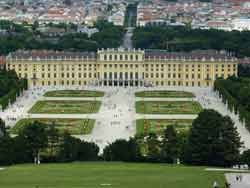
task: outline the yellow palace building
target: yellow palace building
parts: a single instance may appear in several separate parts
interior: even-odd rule
[[[17,51],[9,54],[6,58],[6,68],[10,70],[12,69],[16,71],[18,76],[27,78],[29,87],[42,86],[68,86],[87,85],[112,86],[199,86],[204,87],[213,86],[213,83],[217,77],[221,77],[226,78],[232,75],[237,76],[237,68],[238,62],[237,58],[230,56],[225,53],[220,53],[213,51],[195,51],[188,53],[172,53],[162,50],[108,49],[102,49],[95,52],[69,52],[47,51]]]

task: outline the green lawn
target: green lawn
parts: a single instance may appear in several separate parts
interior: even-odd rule
[[[136,92],[135,95],[137,97],[143,97],[148,98],[146,97],[157,98],[155,97],[162,98],[190,98],[194,97],[193,93],[181,91],[142,91],[140,92]]]
[[[224,185],[224,176],[222,172],[212,172],[204,171],[204,167],[169,166],[171,165],[159,164],[113,163],[70,163],[68,164],[47,164],[35,165],[20,165],[12,166],[0,172],[1,187],[6,188],[98,188],[102,187],[119,188],[211,188],[214,180],[218,181],[220,185]]]
[[[202,107],[201,106],[198,102],[192,101],[137,101],[136,104],[136,111],[137,113],[154,114],[197,114],[202,111]]]
[[[45,93],[44,96],[47,97],[102,97],[104,96],[104,92],[100,91],[83,90],[59,90],[55,91],[50,91]]]
[[[45,100],[43,101],[38,101],[29,111],[29,113],[40,114],[38,113],[45,114],[78,114],[91,113],[95,113],[99,111],[101,103],[100,101],[75,101],[66,100],[68,101],[58,100]]]
[[[30,123],[37,121],[45,124],[48,125],[54,124],[56,129],[60,132],[58,133],[63,133],[66,131],[73,135],[89,134],[91,133],[95,123],[95,120],[91,119],[49,119],[51,118],[45,119],[46,118],[42,119],[22,119],[18,121],[14,127],[10,129],[10,133],[13,134],[19,134],[17,133]]]
[[[168,126],[172,125],[175,127],[177,131],[187,131],[190,129],[193,120],[187,119],[138,119],[136,122],[136,133],[140,135],[142,135],[140,134],[146,135],[150,133],[155,133],[158,135],[162,135],[167,127]]]

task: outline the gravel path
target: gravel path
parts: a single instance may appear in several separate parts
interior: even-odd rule
[[[227,182],[231,184],[231,187],[229,188],[250,188],[250,174],[248,173],[227,173],[225,174]],[[238,180],[237,182],[236,178],[237,176],[241,176],[242,178],[242,180],[240,181]]]

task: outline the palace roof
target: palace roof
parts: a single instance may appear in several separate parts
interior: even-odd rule
[[[167,60],[178,60],[176,59],[183,60],[188,60],[207,61],[235,61],[238,59],[233,56],[226,53],[218,52],[214,50],[198,50],[190,52],[169,52],[165,50],[145,50],[145,59]]]
[[[11,53],[7,56],[7,59],[30,59],[45,60],[52,59],[56,60],[69,59],[95,59],[96,57],[96,53],[94,52],[74,52],[56,51],[38,50],[27,51],[19,50],[18,51]]]

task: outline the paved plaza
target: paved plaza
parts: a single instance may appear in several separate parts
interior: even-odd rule
[[[198,115],[180,114],[161,114],[163,115],[155,114],[136,114],[135,109],[135,102],[140,100],[149,101],[198,101],[204,109],[214,109],[224,115],[229,115],[233,120],[241,137],[245,147],[250,149],[250,134],[244,126],[239,120],[238,116],[228,110],[226,105],[224,105],[218,95],[209,88],[181,87],[163,87],[138,88],[106,87],[69,87],[65,88],[59,87],[36,88],[24,92],[23,96],[19,97],[16,102],[3,112],[0,112],[0,117],[5,121],[8,126],[14,126],[17,121],[24,118],[70,118],[95,119],[96,121],[95,127],[90,135],[83,135],[77,136],[81,139],[94,142],[99,146],[102,151],[105,146],[119,138],[126,139],[136,134],[136,119],[195,119]],[[78,98],[64,97],[63,100],[93,100],[97,100],[102,102],[99,112],[94,114],[32,114],[28,113],[29,109],[39,100],[62,100],[62,98],[58,97],[44,97],[43,94],[48,91],[55,90],[61,90],[64,89],[84,89],[89,90],[104,91],[105,93],[104,97],[88,97],[86,98],[82,97]],[[191,98],[143,98],[135,97],[134,93],[138,91],[146,91],[153,90],[165,90],[186,91],[194,93],[195,97],[190,99]]]
[[[226,174],[225,174],[227,182],[231,184],[230,188],[249,188],[250,186],[250,174],[244,173],[228,173]],[[237,177],[241,177],[241,178],[237,180]]]

